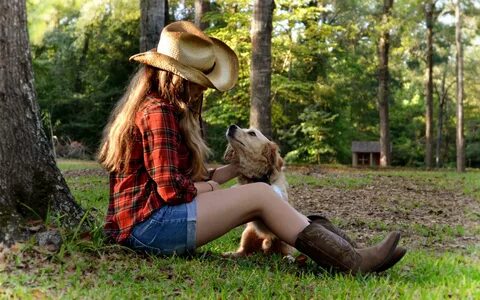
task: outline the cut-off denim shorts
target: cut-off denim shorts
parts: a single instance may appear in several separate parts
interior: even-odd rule
[[[196,198],[192,202],[176,205],[166,205],[157,210],[146,220],[134,226],[128,241],[128,246],[134,250],[157,255],[186,255],[194,253],[196,242],[196,219],[197,215]]]

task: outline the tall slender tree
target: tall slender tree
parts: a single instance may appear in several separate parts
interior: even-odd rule
[[[462,32],[462,16],[460,0],[455,0],[455,13],[456,25],[455,29],[456,51],[456,99],[456,118],[457,122],[456,127],[456,154],[457,172],[465,172],[465,148],[464,125],[464,113],[463,109],[464,93],[464,59],[463,55]]]
[[[391,152],[390,145],[389,120],[389,72],[388,67],[390,38],[390,30],[388,24],[389,19],[393,5],[393,0],[384,0],[383,10],[381,23],[382,25],[378,46],[378,57],[379,63],[378,72],[379,76],[378,97],[378,103],[380,123],[380,166],[385,167],[389,166],[391,160],[390,156]]]
[[[9,244],[26,236],[20,224],[31,218],[37,219],[46,217],[48,210],[53,216],[58,215],[63,216],[62,221],[66,226],[77,226],[85,212],[76,204],[62,175],[56,165],[52,150],[41,124],[33,81],[33,75],[27,29],[26,7],[25,0],[0,1],[0,25],[2,37],[2,43],[0,47],[0,122],[0,191],[0,241]]]
[[[274,0],[254,0],[253,17],[251,28],[252,48],[251,71],[250,79],[251,85],[250,104],[251,102],[250,115],[250,126],[255,127],[262,131],[266,136],[271,138],[272,134],[271,113],[271,76],[272,68],[271,64],[272,60],[271,46],[272,30],[273,26],[272,21],[274,6]]]
[[[141,33],[140,40],[140,51],[146,51],[156,47],[158,43],[161,31],[168,22],[168,0],[140,0],[141,16],[141,24],[140,28]]]
[[[208,23],[203,21],[203,17],[204,17],[206,13],[210,11],[210,1],[208,0],[195,0],[195,24],[200,28],[203,30],[207,28],[208,27]]]
[[[427,43],[426,60],[427,66],[425,82],[425,108],[426,106],[425,115],[425,165],[427,169],[431,169],[433,166],[433,27],[434,17],[435,1],[429,0],[425,4],[425,16],[427,31],[426,30]]]

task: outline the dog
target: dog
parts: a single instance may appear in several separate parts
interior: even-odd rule
[[[226,132],[226,136],[228,141],[228,145],[224,155],[224,160],[229,163],[236,165],[239,173],[238,182],[241,185],[257,182],[263,182],[271,185],[273,189],[283,200],[288,202],[287,185],[286,179],[283,170],[283,160],[280,155],[278,146],[267,138],[258,130],[254,128],[247,129],[243,129],[236,125],[231,125]],[[262,252],[266,254],[278,253],[289,260],[293,260],[293,256],[294,248],[282,241],[269,230],[263,222],[259,221],[253,221],[248,223],[242,234],[241,239],[240,246],[236,252],[226,254],[226,256],[235,257],[247,256],[257,252]]]

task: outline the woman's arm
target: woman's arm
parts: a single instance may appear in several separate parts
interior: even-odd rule
[[[199,194],[212,191],[217,190],[220,188],[218,183],[212,180],[208,181],[205,181],[195,182],[194,185],[197,190],[197,194]]]
[[[238,170],[236,166],[232,164],[228,164],[230,165],[226,165],[216,168],[214,172],[213,173],[211,180],[212,180],[220,184],[222,184],[228,181],[233,178],[234,178],[238,176]]]

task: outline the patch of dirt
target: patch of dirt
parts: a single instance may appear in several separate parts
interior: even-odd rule
[[[426,248],[440,250],[466,249],[469,245],[480,244],[480,201],[456,191],[445,190],[422,181],[396,176],[382,172],[367,175],[371,178],[367,183],[354,188],[338,188],[330,186],[314,186],[303,184],[292,185],[289,189],[289,197],[291,204],[304,214],[320,213],[329,218],[362,244],[368,245],[382,237],[391,230],[399,230],[402,234],[401,244],[409,248]],[[350,177],[367,176],[357,171],[348,173],[343,170],[323,170],[319,173],[314,171],[306,171],[309,175],[324,179],[339,180],[346,176]],[[305,173],[305,170],[297,170],[289,172]]]

